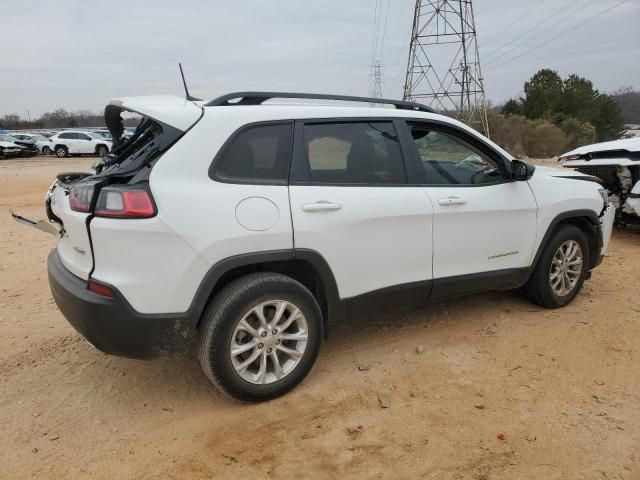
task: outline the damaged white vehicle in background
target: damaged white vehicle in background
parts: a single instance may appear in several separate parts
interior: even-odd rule
[[[608,190],[610,202],[616,206],[616,221],[617,225],[634,224],[640,224],[640,137],[625,139],[612,141],[583,146],[562,155],[559,160],[564,162],[564,167],[597,177],[601,180],[604,187]]]

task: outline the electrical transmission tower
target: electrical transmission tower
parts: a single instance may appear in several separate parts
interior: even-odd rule
[[[373,83],[370,96],[373,98],[383,98],[382,81],[382,65],[380,61],[377,61],[373,66],[373,74],[372,72],[373,79]]]
[[[488,127],[485,103],[485,98],[478,51],[474,14],[471,0],[416,0],[409,56],[404,87],[404,100],[419,100],[444,113],[452,114],[488,135]]]

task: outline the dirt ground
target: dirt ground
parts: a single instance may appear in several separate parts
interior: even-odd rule
[[[144,362],[106,356],[86,344],[58,312],[48,290],[45,261],[56,239],[14,223],[8,215],[11,209],[35,218],[44,218],[43,197],[56,172],[87,169],[92,159],[0,160],[0,478],[198,479],[221,478],[564,479],[640,479],[640,234],[616,230],[608,255],[576,300],[565,309],[550,311],[529,304],[515,292],[497,292],[421,308],[360,318],[333,328],[309,377],[293,393],[265,404],[245,405],[229,400],[208,383],[194,357]]]

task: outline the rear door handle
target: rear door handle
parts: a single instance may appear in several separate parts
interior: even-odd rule
[[[440,199],[438,200],[438,204],[442,206],[462,205],[467,204],[465,200],[455,196],[451,196],[446,198]]]
[[[301,209],[305,212],[309,212],[334,211],[340,210],[343,206],[341,204],[324,201],[318,201],[316,202],[302,205]]]

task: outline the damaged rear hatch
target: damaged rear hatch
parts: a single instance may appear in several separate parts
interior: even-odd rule
[[[45,207],[48,221],[33,221],[12,212],[14,219],[23,224],[59,236],[57,249],[61,262],[71,273],[85,280],[90,276],[94,265],[89,224],[95,213],[101,190],[108,186],[137,185],[143,187],[148,186],[149,174],[153,165],[189,128],[199,121],[203,114],[202,105],[173,96],[155,96],[151,97],[130,97],[112,100],[105,109],[105,122],[114,139],[112,152],[104,156],[92,168],[92,172],[71,172],[59,174],[46,194]],[[123,115],[126,111],[142,117],[133,135],[129,139],[123,140],[124,126]]]

